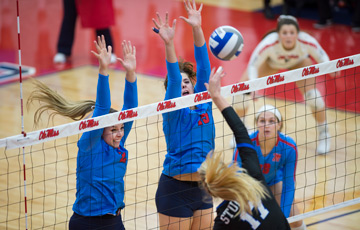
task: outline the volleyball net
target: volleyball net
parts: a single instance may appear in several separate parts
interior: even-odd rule
[[[166,152],[165,138],[162,129],[162,114],[211,101],[208,91],[134,108],[128,110],[35,131],[26,134],[0,139],[0,227],[10,229],[24,229],[26,224],[32,229],[54,228],[59,229],[67,229],[76,193],[76,173],[77,143],[82,133],[130,121],[135,121],[125,145],[129,152],[127,171],[125,177],[125,208],[121,211],[124,224],[127,229],[155,229],[159,227],[155,203],[155,195]],[[290,222],[340,208],[360,202],[360,181],[355,179],[360,175],[360,144],[358,140],[360,136],[360,54],[335,60],[232,85],[222,87],[221,92],[231,103],[234,96],[256,91],[261,93],[254,99],[248,99],[249,110],[245,117],[245,123],[250,130],[255,129],[254,119],[256,111],[265,104],[272,104],[282,112],[284,125],[282,132],[294,139],[298,147],[298,158],[296,174],[295,202],[300,212],[289,218]],[[317,125],[306,100],[301,97],[294,82],[315,77],[317,85],[326,101],[327,122],[331,136],[331,150],[325,155],[316,155],[317,135]],[[225,161],[231,161],[233,154],[233,149],[229,144],[234,136],[218,110],[213,104],[213,112],[216,134],[215,151],[223,151]],[[337,87],[341,83],[344,87]],[[336,76],[330,77],[333,72]]]

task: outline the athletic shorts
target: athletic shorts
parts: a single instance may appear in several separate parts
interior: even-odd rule
[[[282,181],[283,181],[283,171],[281,170],[277,170],[276,175],[276,176],[269,181],[267,181],[267,185],[270,186],[274,185]]]
[[[195,210],[203,210],[208,209],[213,207],[212,197],[204,190],[199,187],[199,183],[195,181],[183,181],[177,180],[171,177],[162,174],[160,178],[155,200],[156,201],[157,211],[162,214],[169,216],[183,218],[192,217]]]
[[[74,212],[69,222],[69,230],[75,230],[82,229],[93,230],[98,229],[107,230],[111,230],[115,229],[120,230],[125,230],[122,220],[121,215],[116,216],[108,214],[109,215],[97,216],[86,216],[78,215],[78,214]]]

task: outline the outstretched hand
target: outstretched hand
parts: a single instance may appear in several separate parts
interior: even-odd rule
[[[125,39],[122,43],[123,55],[123,59],[121,58],[117,58],[118,62],[119,61],[126,71],[127,72],[135,72],[136,68],[136,50],[135,46],[132,46],[130,41],[126,42]]]
[[[110,45],[106,48],[106,44],[104,36],[105,35],[101,35],[101,37],[99,36],[97,37],[97,41],[95,40],[94,42],[97,52],[96,52],[92,50],[91,51],[97,58],[99,62],[99,73],[103,75],[108,75],[107,71],[108,67],[111,62],[111,58],[112,48]]]
[[[156,13],[158,21],[153,18],[152,19],[156,29],[157,29],[160,36],[166,44],[170,43],[173,39],[175,34],[176,23],[176,19],[173,20],[172,26],[169,25],[168,18],[168,12],[166,12],[165,21],[164,23],[163,20],[162,20],[158,12]]]
[[[205,86],[209,92],[211,97],[212,97],[213,102],[214,102],[220,111],[223,111],[225,108],[230,106],[228,102],[226,100],[221,94],[221,78],[226,75],[225,74],[223,71],[223,68],[220,66],[215,73],[215,68],[213,68],[210,75],[210,79],[208,84],[206,83],[205,82]]]
[[[221,96],[221,78],[226,75],[225,74],[223,71],[223,67],[219,66],[215,73],[215,68],[212,69],[210,76],[209,83],[205,83],[205,86],[206,88],[209,92],[212,98],[215,98]]]
[[[201,14],[203,5],[202,3],[197,11],[196,6],[195,0],[192,0],[192,4],[191,5],[190,0],[184,0],[185,9],[186,9],[188,16],[188,18],[181,16],[179,17],[182,19],[186,22],[193,27],[201,27],[201,19],[202,21]]]

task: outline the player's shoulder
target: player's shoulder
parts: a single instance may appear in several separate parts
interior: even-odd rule
[[[296,147],[296,143],[293,138],[285,134],[280,132],[279,135],[279,139],[280,137],[281,143],[282,143],[289,146]]]
[[[313,37],[313,36],[306,32],[302,31],[300,31],[298,35],[298,39],[301,43],[301,41],[304,42],[313,42],[317,40]]]
[[[251,140],[251,141],[255,141],[252,139],[256,138],[256,137],[258,134],[258,130],[257,130],[255,131],[254,131],[250,133],[249,132],[249,136]]]
[[[279,37],[277,32],[272,32],[270,33],[264,37],[258,45],[256,49],[258,53],[259,54],[261,55],[264,51],[269,52],[271,52],[274,47],[279,43]]]

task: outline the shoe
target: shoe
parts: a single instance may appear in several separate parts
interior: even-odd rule
[[[111,54],[110,64],[111,63],[113,63],[111,64],[116,63],[117,59],[117,56],[115,54]]]
[[[266,18],[271,20],[274,19],[275,19],[275,17],[270,7],[265,7],[264,12],[264,14]]]
[[[319,133],[318,141],[317,146],[317,153],[318,155],[322,155],[326,154],[330,151],[331,141],[331,136],[327,130],[327,129]]]
[[[62,64],[66,62],[66,55],[62,53],[58,53],[54,56],[53,61],[54,63],[58,63]]]
[[[316,22],[318,23],[313,24],[313,27],[317,29],[321,29],[331,26],[333,23],[332,19],[328,19],[323,22],[323,21]]]

